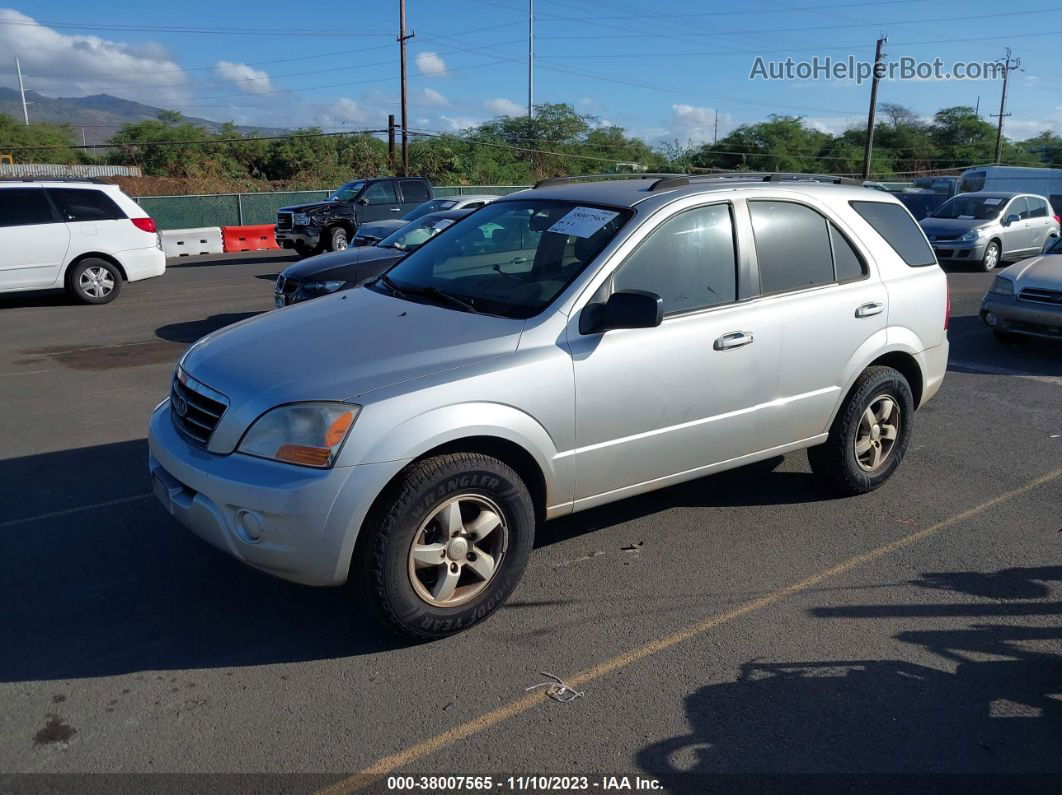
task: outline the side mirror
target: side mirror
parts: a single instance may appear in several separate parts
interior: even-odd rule
[[[604,304],[591,304],[584,308],[580,315],[580,334],[591,334],[615,329],[655,327],[661,325],[663,313],[661,296],[651,292],[638,290],[614,292]]]
[[[368,205],[368,202],[369,203],[367,198],[358,198],[357,200],[357,204],[362,205]]]
[[[1019,221],[1020,220],[1020,216],[1016,214],[1011,214],[1005,217],[1004,226],[1008,226]]]

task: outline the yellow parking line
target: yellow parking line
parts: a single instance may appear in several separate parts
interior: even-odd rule
[[[742,604],[731,610],[715,614],[677,631],[618,655],[564,680],[572,687],[576,688],[702,634],[742,616],[761,609],[813,587],[830,578],[837,576],[903,548],[918,543],[948,528],[966,521],[1000,504],[1025,494],[1040,486],[1062,477],[1060,468],[930,526],[851,558],[799,581]],[[539,690],[503,706],[485,713],[436,736],[380,759],[370,766],[320,791],[325,795],[354,792],[371,784],[407,765],[527,711],[546,699],[545,692]]]

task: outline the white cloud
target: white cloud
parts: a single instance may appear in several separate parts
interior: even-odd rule
[[[0,59],[0,86],[17,87],[13,56],[19,56],[27,88],[57,96],[78,96],[107,93],[156,105],[179,101],[189,96],[190,81],[187,75],[162,46],[154,43],[129,44],[86,35],[67,35],[36,22],[33,18],[12,9],[0,9],[0,52],[6,56]]]
[[[516,116],[526,114],[526,108],[506,98],[496,98],[483,101],[485,108],[495,115],[512,116]]]
[[[439,92],[431,88],[423,88],[416,92],[416,96],[421,104],[428,105],[434,107],[446,107],[450,105],[449,99]]]
[[[225,61],[218,61],[213,72],[219,79],[232,81],[239,90],[249,93],[272,93],[276,88],[271,84],[268,74],[262,70],[255,69],[245,64]]]
[[[601,104],[589,97],[581,97],[576,102],[576,108],[584,113],[595,114],[602,112],[604,110]]]
[[[676,139],[682,143],[689,141],[699,145],[713,140],[716,117],[716,109],[707,107],[695,106],[680,103],[672,105],[672,112],[666,125],[668,129],[667,139]],[[731,114],[719,113],[718,117],[720,138],[734,125]]]
[[[440,115],[439,118],[449,126],[451,130],[458,131],[477,126],[481,120],[468,116],[454,116]]]
[[[435,52],[425,51],[417,54],[415,61],[418,69],[423,75],[434,77],[447,75],[447,67],[444,60]]]

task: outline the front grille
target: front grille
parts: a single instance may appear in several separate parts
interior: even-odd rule
[[[1037,288],[1023,288],[1018,295],[1019,299],[1024,301],[1057,305],[1062,305],[1062,291],[1056,290]]]
[[[276,228],[279,231],[284,231],[292,229],[293,219],[293,214],[289,212],[278,213]]]
[[[192,441],[205,447],[228,405],[228,399],[223,395],[202,384],[189,376],[179,367],[173,379],[171,390],[171,416],[177,428]]]
[[[276,286],[276,292],[286,295],[291,295],[298,291],[299,287],[299,282],[285,278],[282,274],[277,277]]]

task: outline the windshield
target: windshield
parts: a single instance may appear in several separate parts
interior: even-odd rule
[[[454,223],[454,219],[446,218],[425,218],[405,225],[378,243],[378,247],[393,248],[403,251],[413,251],[446,228]]]
[[[353,181],[340,186],[330,198],[331,201],[348,201],[353,200],[364,187],[366,183],[363,181]]]
[[[996,218],[1000,213],[1007,200],[1003,197],[966,196],[961,195],[952,198],[941,206],[932,214],[933,218],[971,220],[988,220]]]
[[[429,213],[447,210],[452,208],[456,204],[456,200],[442,199],[434,199],[423,203],[401,217],[405,220],[411,221],[420,218]]]
[[[471,311],[516,318],[531,318],[551,303],[612,239],[632,214],[630,210],[604,208],[550,200],[524,200],[492,203],[456,223],[449,232],[409,255],[387,273],[387,279],[372,283],[373,290],[413,300],[429,296],[446,298],[439,305],[461,311],[460,301]]]

